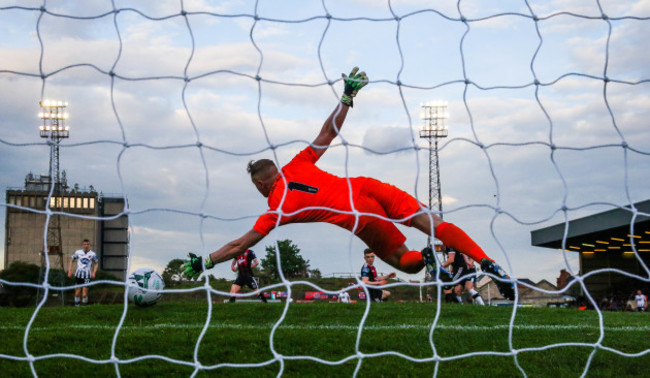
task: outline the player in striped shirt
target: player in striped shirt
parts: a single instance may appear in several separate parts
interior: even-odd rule
[[[69,264],[68,273],[68,277],[72,277],[72,271],[73,261],[74,263],[76,260],[75,285],[88,284],[90,280],[95,278],[96,272],[98,268],[98,258],[95,252],[90,249],[90,243],[88,239],[84,239],[82,242],[82,249],[75,251]],[[80,302],[84,304],[88,304],[88,286],[75,287],[75,299],[74,297],[75,306],[79,306]]]
[[[330,174],[316,167],[316,163],[339,133],[356,94],[368,81],[366,74],[355,67],[349,77],[344,75],[344,93],[340,102],[323,125],[320,132],[312,144],[297,154],[280,172],[272,160],[264,159],[249,163],[248,169],[253,183],[261,194],[268,199],[269,210],[259,218],[251,230],[207,256],[205,260],[205,268],[210,269],[216,264],[231,259],[259,242],[276,226],[293,223],[327,222],[354,232],[383,261],[406,273],[418,273],[425,265],[436,277],[434,255],[430,248],[421,251],[410,250],[405,244],[406,237],[398,230],[394,223],[384,219],[392,219],[406,226],[414,227],[426,234],[434,236],[445,244],[481,262],[482,270],[504,278],[509,278],[463,230],[433,214],[428,214],[425,206],[407,193],[393,186],[368,177],[343,178]],[[197,277],[203,270],[203,264],[197,255],[190,253],[190,260],[186,265],[186,276]],[[505,298],[514,299],[514,292],[512,282],[496,282]],[[363,215],[356,219],[353,210],[370,215]]]

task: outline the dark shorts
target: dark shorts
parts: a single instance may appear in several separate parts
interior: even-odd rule
[[[88,284],[90,282],[90,278],[85,278],[75,277],[75,284]]]
[[[382,290],[378,289],[376,289],[368,288],[369,293],[370,297],[370,300],[376,302],[381,302],[382,300]]]
[[[457,274],[454,274],[453,280],[455,280],[461,277],[461,281],[457,284],[464,286],[467,281],[472,282],[472,284],[476,284],[476,269],[471,269],[463,271],[462,271]]]
[[[250,289],[257,290],[258,286],[257,282],[253,276],[238,276],[234,282],[234,284],[239,286],[241,287],[246,286],[250,288]]]

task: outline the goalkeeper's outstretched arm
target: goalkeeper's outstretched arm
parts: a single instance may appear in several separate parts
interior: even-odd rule
[[[241,254],[264,238],[264,235],[252,229],[239,238],[232,241],[226,244],[219,249],[206,256],[204,263],[199,255],[198,256],[193,253],[189,253],[189,261],[183,265],[185,269],[184,274],[190,278],[198,278],[204,269],[210,269],[219,263],[232,259],[240,254]]]
[[[353,105],[353,100],[360,89],[367,85],[368,78],[365,72],[359,72],[359,67],[354,67],[349,75],[342,74],[344,86],[344,92],[340,102],[324,123],[318,135],[312,144],[314,151],[320,158],[331,143],[338,135],[349,110]],[[266,235],[252,229],[240,237],[230,242],[207,256],[204,261],[198,256],[193,253],[189,253],[189,261],[184,265],[185,269],[184,274],[191,278],[198,277],[204,269],[209,269],[221,262],[234,258],[259,242]],[[279,172],[277,168],[273,162],[267,160],[269,164],[262,164],[262,169],[255,168],[253,162],[249,163],[248,171],[254,184],[263,196],[267,198]]]
[[[231,259],[241,254],[264,238],[264,235],[253,229],[251,229],[239,238],[229,242],[217,250],[211,253],[206,260],[206,264],[209,260],[213,266],[214,265]]]
[[[312,144],[314,151],[320,158],[324,153],[332,142],[338,135],[347,115],[349,108],[353,106],[353,100],[359,90],[368,84],[368,78],[365,72],[358,72],[359,68],[354,66],[349,76],[342,73],[344,84],[344,93],[340,102],[324,123],[318,135],[315,139]]]

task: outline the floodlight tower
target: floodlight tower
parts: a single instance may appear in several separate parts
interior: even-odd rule
[[[48,225],[46,243],[48,247],[47,253],[41,252],[41,280],[43,277],[43,273],[46,266],[46,258],[53,257],[58,257],[60,264],[49,264],[52,266],[58,265],[57,268],[61,269],[61,286],[63,286],[64,280],[63,274],[64,270],[63,255],[62,247],[60,213],[63,208],[63,195],[65,188],[60,176],[60,163],[59,159],[60,153],[59,147],[61,140],[69,137],[69,126],[64,125],[69,116],[66,110],[68,103],[66,102],[49,100],[44,100],[39,103],[41,110],[38,115],[43,122],[42,126],[39,127],[40,131],[40,137],[46,139],[50,147],[49,173],[50,181],[50,185],[54,185],[50,201],[48,205],[52,211],[58,212],[51,216]],[[62,304],[64,301],[63,292],[60,293]]]
[[[433,102],[421,103],[421,110],[420,117],[423,121],[423,125],[420,131],[420,138],[428,139],[429,145],[429,209],[433,211],[437,210],[439,216],[442,218],[442,202],[440,176],[439,167],[438,144],[440,139],[448,136],[448,131],[446,121],[449,117],[448,108],[448,103],[445,101],[435,101]],[[432,246],[431,237],[428,237],[428,246]]]
[[[48,139],[48,143],[51,146],[50,155],[49,175],[56,189],[62,189],[61,186],[59,164],[59,145],[61,140],[69,137],[69,126],[65,126],[65,121],[70,117],[66,110],[68,104],[67,102],[48,100],[44,100],[40,102],[41,110],[38,117],[43,120],[43,125],[39,127],[40,131],[40,138]]]

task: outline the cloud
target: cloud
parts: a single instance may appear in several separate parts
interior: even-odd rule
[[[412,136],[412,132],[409,128],[399,127],[379,127],[374,129],[369,129],[366,133],[363,140],[363,146],[366,148],[371,150],[376,153],[388,153],[398,151],[403,149],[413,148]]]

